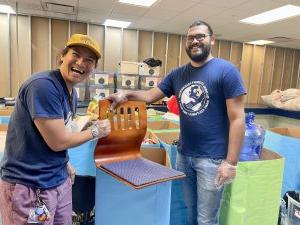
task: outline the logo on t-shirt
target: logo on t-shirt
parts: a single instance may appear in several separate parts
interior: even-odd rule
[[[195,116],[200,114],[204,112],[207,107],[209,103],[209,97],[208,92],[206,87],[202,81],[194,81],[192,82],[187,84],[181,89],[179,93],[180,105],[181,108],[184,113],[190,116]]]

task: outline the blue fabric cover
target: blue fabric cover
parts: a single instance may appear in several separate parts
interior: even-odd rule
[[[94,150],[97,143],[97,140],[92,140],[81,145],[73,148],[68,149],[69,156],[69,160],[72,165],[75,169],[77,175],[86,176],[96,176],[96,168],[94,158]]]
[[[0,124],[8,124],[9,123],[10,117],[8,116],[0,116]]]
[[[288,191],[296,190],[300,190],[300,139],[282,135],[268,130],[267,129],[263,148],[269,149],[279,154],[285,158],[285,162],[283,178],[282,193],[281,191],[282,196]]]
[[[161,183],[137,190],[124,184],[102,171],[97,169],[96,176],[96,185],[95,220],[95,224],[124,225],[170,225],[170,205],[171,185],[171,181]]]

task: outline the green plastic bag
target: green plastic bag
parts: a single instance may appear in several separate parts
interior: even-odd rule
[[[279,211],[283,173],[284,163],[284,159],[278,154],[263,148],[261,155],[261,161],[241,162],[238,165],[236,178],[233,183],[225,188],[222,203],[220,214],[220,225],[277,225]]]

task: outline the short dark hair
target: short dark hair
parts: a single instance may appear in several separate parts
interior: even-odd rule
[[[189,27],[189,29],[193,27],[203,25],[207,27],[210,35],[213,35],[213,31],[211,27],[207,22],[199,20],[197,20],[193,22]]]

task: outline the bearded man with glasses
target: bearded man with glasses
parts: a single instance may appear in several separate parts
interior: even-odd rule
[[[244,97],[246,93],[240,73],[234,65],[227,61],[219,58],[214,58],[211,53],[211,48],[215,40],[212,29],[208,23],[198,20],[191,24],[188,29],[185,48],[191,62],[171,71],[158,86],[146,91],[133,91],[125,94],[119,93],[110,96],[109,98],[113,103],[113,107],[128,100],[140,100],[150,103],[155,102],[165,97],[175,95],[179,106],[180,126],[180,136],[178,147],[176,163],[177,169],[188,175],[182,180],[185,203],[187,207],[187,225],[219,225],[218,219],[220,204],[222,197],[224,185],[231,183],[236,175],[236,167],[239,157],[244,135]]]

